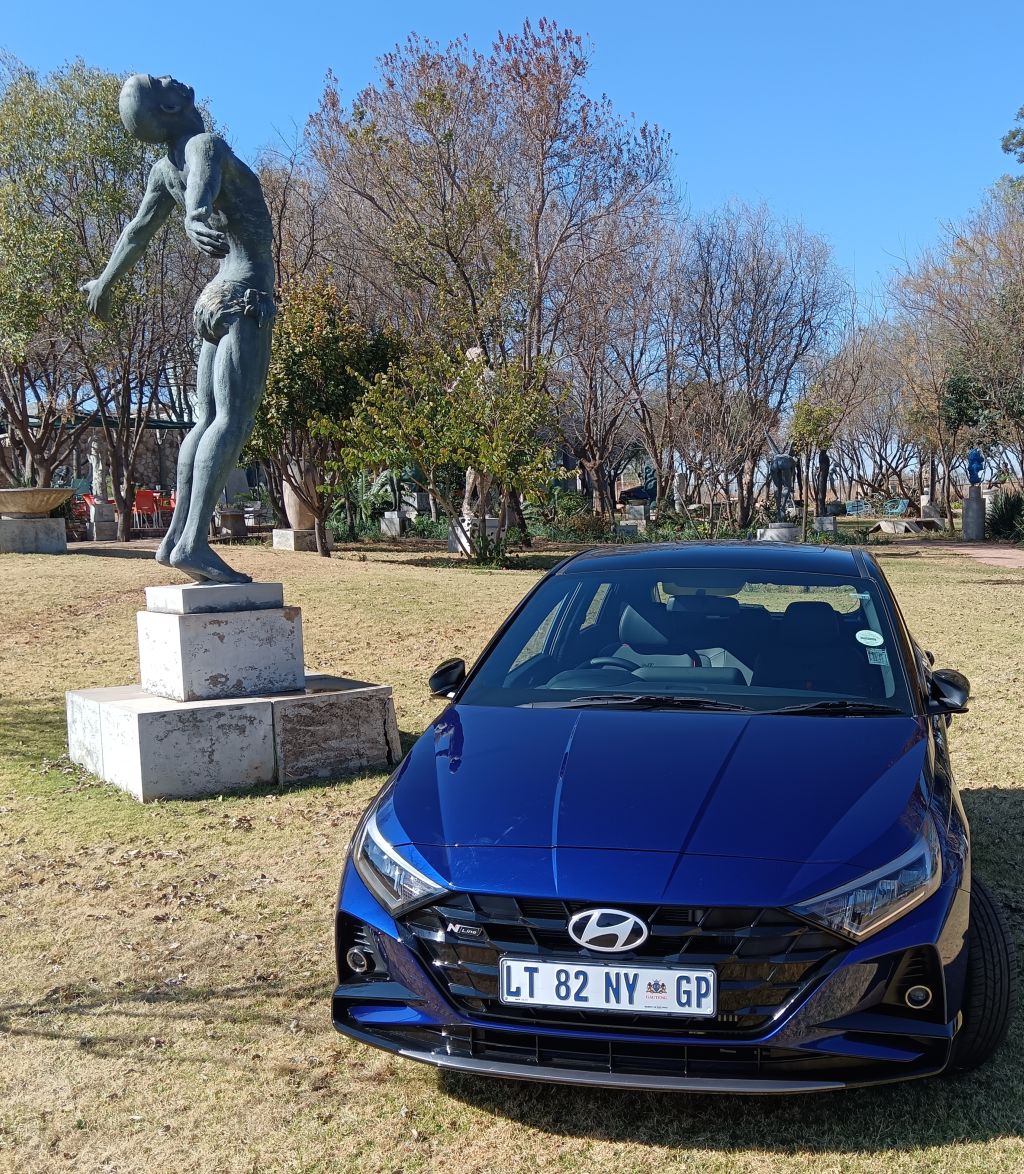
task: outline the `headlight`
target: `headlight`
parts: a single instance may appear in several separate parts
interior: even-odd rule
[[[371,813],[357,833],[353,847],[353,861],[358,874],[370,890],[392,915],[434,894],[444,892],[443,887],[426,877],[400,856],[384,838],[377,825],[375,814]]]
[[[933,820],[928,816],[921,835],[913,847],[892,863],[853,882],[793,908],[795,913],[821,923],[831,929],[861,941],[903,915],[934,893],[941,883],[941,859],[938,838]]]

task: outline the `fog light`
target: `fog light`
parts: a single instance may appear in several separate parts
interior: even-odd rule
[[[351,947],[346,954],[346,963],[353,972],[360,975],[366,974],[371,969],[372,961],[370,957],[360,949],[356,947]]]
[[[916,985],[909,988],[905,995],[905,1001],[908,1006],[915,1010],[921,1010],[929,1006],[933,998],[932,991],[926,986],[920,985]]]

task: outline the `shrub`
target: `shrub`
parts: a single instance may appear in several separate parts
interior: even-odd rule
[[[419,514],[410,521],[407,533],[412,536],[433,539],[447,539],[449,530],[449,522],[447,518],[439,518],[436,522],[427,514]]]
[[[1006,491],[998,494],[994,499],[987,516],[987,531],[990,539],[1015,542],[1024,541],[1024,494],[1018,491]]]

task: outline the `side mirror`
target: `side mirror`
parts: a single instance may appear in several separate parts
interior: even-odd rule
[[[937,669],[930,674],[931,694],[928,711],[938,714],[965,713],[970,694],[970,682],[961,672],[950,669]]]
[[[460,657],[446,661],[437,667],[429,679],[429,687],[431,694],[435,696],[448,698],[462,685],[466,677],[466,664]]]

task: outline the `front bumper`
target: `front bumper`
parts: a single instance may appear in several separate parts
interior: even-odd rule
[[[843,954],[841,961],[816,978],[754,1035],[681,1027],[670,1030],[617,1027],[613,1018],[574,1026],[500,1020],[455,1006],[405,927],[390,920],[350,868],[346,874],[339,911],[339,941],[355,927],[379,958],[380,971],[359,977],[346,969],[343,949],[339,949],[339,983],[331,1002],[335,1029],[361,1042],[444,1069],[505,1078],[589,1086],[679,1091],[777,1094],[828,1090],[913,1079],[937,1074],[947,1067],[958,1028],[963,938],[966,931],[967,894],[955,887],[944,889],[902,921]],[[910,955],[930,957],[937,1000],[924,1014],[893,1004],[892,988]]]

